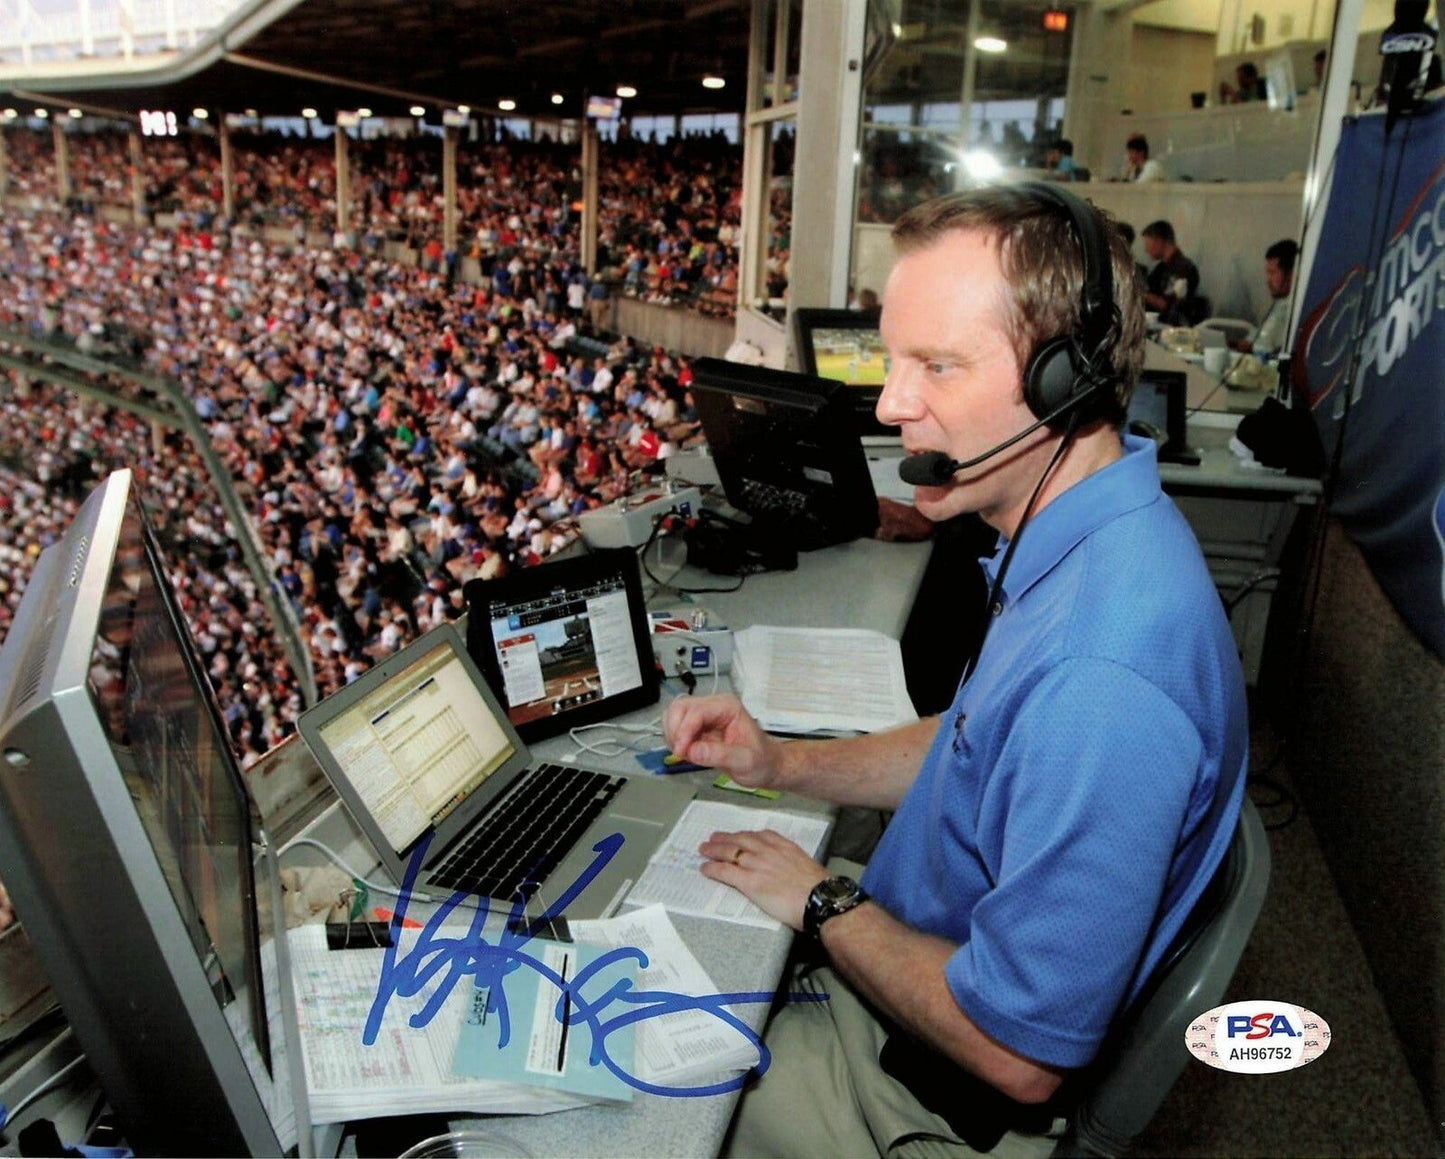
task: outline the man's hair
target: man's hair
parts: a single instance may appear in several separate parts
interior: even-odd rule
[[[1251,80],[1257,80],[1259,76],[1257,66],[1251,62],[1246,61],[1239,64],[1237,68],[1237,76],[1249,78]]]
[[[1137,133],[1130,136],[1126,142],[1126,150],[1132,150],[1140,152],[1147,159],[1149,155],[1149,144],[1146,136],[1140,133]]]
[[[1084,274],[1082,248],[1070,221],[1059,207],[1017,187],[990,186],[947,195],[919,204],[898,219],[891,233],[900,256],[927,249],[955,231],[983,233],[997,245],[1001,270],[1010,290],[1003,300],[1001,321],[1018,361],[1021,376],[1036,348],[1049,340],[1079,328]],[[1111,216],[1095,207],[1108,246],[1117,323],[1111,332],[1105,365],[1116,378],[1114,406],[1106,408],[1106,416],[1117,425],[1122,423],[1142,365],[1144,324],[1143,285],[1136,265]]]
[[[1113,223],[1114,227],[1122,236],[1127,245],[1132,248],[1136,237],[1136,233],[1132,225],[1126,222],[1117,220]]]
[[[1142,231],[1144,237],[1151,237],[1170,244],[1175,244],[1176,236],[1172,225],[1169,221],[1161,219],[1150,223]]]
[[[1061,138],[1055,142],[1053,147],[1066,156],[1072,156],[1074,152],[1074,143],[1069,139],[1065,138]]]
[[[1268,248],[1265,253],[1266,260],[1274,260],[1282,272],[1293,273],[1299,251],[1299,245],[1292,239],[1287,239],[1278,240]]]

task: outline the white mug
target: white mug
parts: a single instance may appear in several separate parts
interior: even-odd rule
[[[1203,352],[1203,364],[1206,371],[1211,375],[1217,377],[1223,374],[1228,360],[1229,351],[1223,347],[1208,347]]]

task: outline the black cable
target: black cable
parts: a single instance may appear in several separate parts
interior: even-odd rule
[[[1295,821],[1299,813],[1299,802],[1295,794],[1278,780],[1264,774],[1252,774],[1247,779],[1246,788],[1259,787],[1270,790],[1275,794],[1272,799],[1265,801],[1259,800],[1251,793],[1251,799],[1258,810],[1267,810],[1284,806],[1288,806],[1288,812],[1284,819],[1263,825],[1266,831],[1276,831],[1286,828]]]
[[[1076,433],[1080,412],[1076,408],[1070,416],[1063,438],[1040,476],[1021,517],[1019,524],[1009,542],[997,573],[988,593],[983,629],[973,655],[960,678],[960,684],[966,682],[976,668],[989,631],[996,616],[997,600],[1006,574],[1023,533],[1032,516],[1034,506],[1047,480],[1071,444]]]
[[[1231,615],[1243,599],[1262,584],[1266,582],[1279,580],[1283,574],[1279,568],[1269,568],[1249,578],[1224,601],[1226,613]]]
[[[671,583],[664,582],[653,573],[647,561],[647,552],[657,539],[668,517],[674,515],[682,516],[675,507],[655,518],[650,534],[639,551],[639,557],[644,573],[660,589],[667,589],[682,594],[690,595],[703,594],[728,594],[738,591],[746,580],[746,575],[740,575],[736,584],[730,587],[684,587]]]

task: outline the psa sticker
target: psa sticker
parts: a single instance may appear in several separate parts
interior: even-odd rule
[[[1256,1000],[1228,1004],[1212,1009],[1194,1019],[1186,1031],[1186,1046],[1196,1058],[1216,1068],[1235,1073],[1255,1074],[1281,1072],[1301,1067],[1323,1054],[1331,1043],[1331,1032],[1327,1023],[1317,1014],[1292,1003]]]

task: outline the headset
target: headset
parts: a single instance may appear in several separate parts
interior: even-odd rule
[[[1033,352],[1023,374],[1023,397],[1035,417],[1057,427],[1064,416],[1079,411],[1072,421],[1079,423],[1102,416],[1112,402],[1105,393],[1116,379],[1108,360],[1117,327],[1118,312],[1114,297],[1109,244],[1103,219],[1083,198],[1058,186],[1028,182],[1018,187],[1022,193],[1059,210],[1069,221],[1080,244],[1083,274],[1078,324],[1071,332],[1043,341]]]
[[[1036,421],[1013,436],[970,460],[958,461],[937,450],[901,459],[898,470],[902,480],[913,485],[940,486],[948,483],[957,472],[977,465],[1004,451],[1043,426],[1061,429],[1105,417],[1117,406],[1112,388],[1116,378],[1109,360],[1117,332],[1119,313],[1114,301],[1112,268],[1105,225],[1098,213],[1080,197],[1055,185],[1027,182],[1010,188],[1058,211],[1069,221],[1080,244],[1083,271],[1078,324],[1068,333],[1042,341],[1031,354],[1023,372],[1023,396]]]

